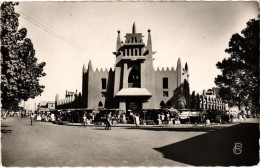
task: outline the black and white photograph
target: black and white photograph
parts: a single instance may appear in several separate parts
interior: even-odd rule
[[[255,1],[52,1],[1,1],[1,8],[1,163],[3,167],[166,167],[257,166],[259,161],[260,106],[259,73],[259,3]]]

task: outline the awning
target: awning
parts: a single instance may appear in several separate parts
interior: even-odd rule
[[[124,88],[120,90],[116,95],[117,96],[152,96],[152,94],[145,88]]]

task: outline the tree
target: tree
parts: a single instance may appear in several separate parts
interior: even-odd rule
[[[241,35],[237,33],[232,36],[229,42],[229,47],[224,51],[231,55],[215,65],[222,71],[222,75],[218,75],[215,79],[215,83],[219,88],[219,94],[223,100],[227,100],[229,104],[234,105],[238,105],[240,110],[241,105],[250,106],[254,108],[258,106],[258,100],[259,68],[259,20],[253,19],[247,22],[247,27],[241,31]]]
[[[35,51],[32,43],[30,39],[26,38],[27,31],[24,27],[19,30],[18,29],[19,24],[18,20],[19,14],[15,12],[15,7],[19,3],[11,2],[3,2],[1,5],[1,70],[1,96],[2,108],[7,109],[12,109],[17,108],[19,102],[23,100],[25,101],[31,98],[35,98],[35,96],[39,95],[43,92],[44,86],[39,84],[39,78],[47,75],[43,72],[43,68],[46,63],[44,62],[38,64],[35,55]]]
[[[193,91],[190,97],[190,107],[191,109],[195,109],[195,99],[196,101],[195,91]]]

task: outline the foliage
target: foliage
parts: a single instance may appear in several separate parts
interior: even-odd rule
[[[193,91],[190,97],[190,107],[191,109],[195,109],[195,102],[196,98],[195,95],[195,91]]]
[[[253,19],[247,22],[247,26],[243,31],[242,29],[241,35],[237,33],[232,36],[229,43],[229,47],[224,51],[231,55],[215,65],[222,71],[222,75],[218,75],[215,79],[215,83],[219,88],[219,94],[223,100],[227,100],[231,105],[238,105],[239,107],[243,104],[246,106],[250,106],[254,107],[258,104],[257,102],[258,98],[259,70],[259,20]]]
[[[18,30],[19,22],[18,20],[19,14],[15,13],[15,7],[19,3],[11,2],[3,2],[1,5],[1,63],[1,84],[2,108],[7,109],[11,109],[16,108],[21,100],[27,101],[29,98],[33,98],[43,92],[44,86],[39,84],[39,78],[46,75],[43,71],[43,67],[47,64],[44,62],[38,64],[35,55],[35,51],[32,43],[30,39],[26,38],[27,31],[24,27]]]
[[[173,91],[173,97],[169,100],[171,101],[174,108],[179,109],[185,109],[190,108],[190,101],[189,88],[189,84],[185,79],[184,83],[183,83]]]

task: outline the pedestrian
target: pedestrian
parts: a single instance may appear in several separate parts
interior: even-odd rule
[[[125,113],[123,113],[122,116],[122,123],[125,123],[126,119]]]
[[[169,112],[167,112],[166,117],[167,121],[170,121],[170,116]]]
[[[92,124],[94,124],[95,116],[93,113],[92,118]]]
[[[105,121],[106,124],[105,129],[108,129],[108,114],[105,114],[106,122]]]
[[[31,126],[34,118],[33,112],[30,117],[31,121]]]
[[[162,115],[158,114],[158,120],[157,118],[158,122],[158,125],[161,125],[161,116]]]
[[[4,120],[6,120],[6,112],[4,112],[3,119]]]
[[[135,117],[136,128],[139,128],[140,120],[139,114],[138,113]]]
[[[161,115],[161,120],[164,121],[165,120],[165,116],[163,112]]]
[[[85,114],[83,116],[83,121],[85,127],[86,125],[86,120],[87,118]]]
[[[112,118],[111,111],[107,116],[106,121],[107,119],[106,124],[106,128],[104,129],[111,130],[111,124],[112,126],[111,120],[111,116]]]

